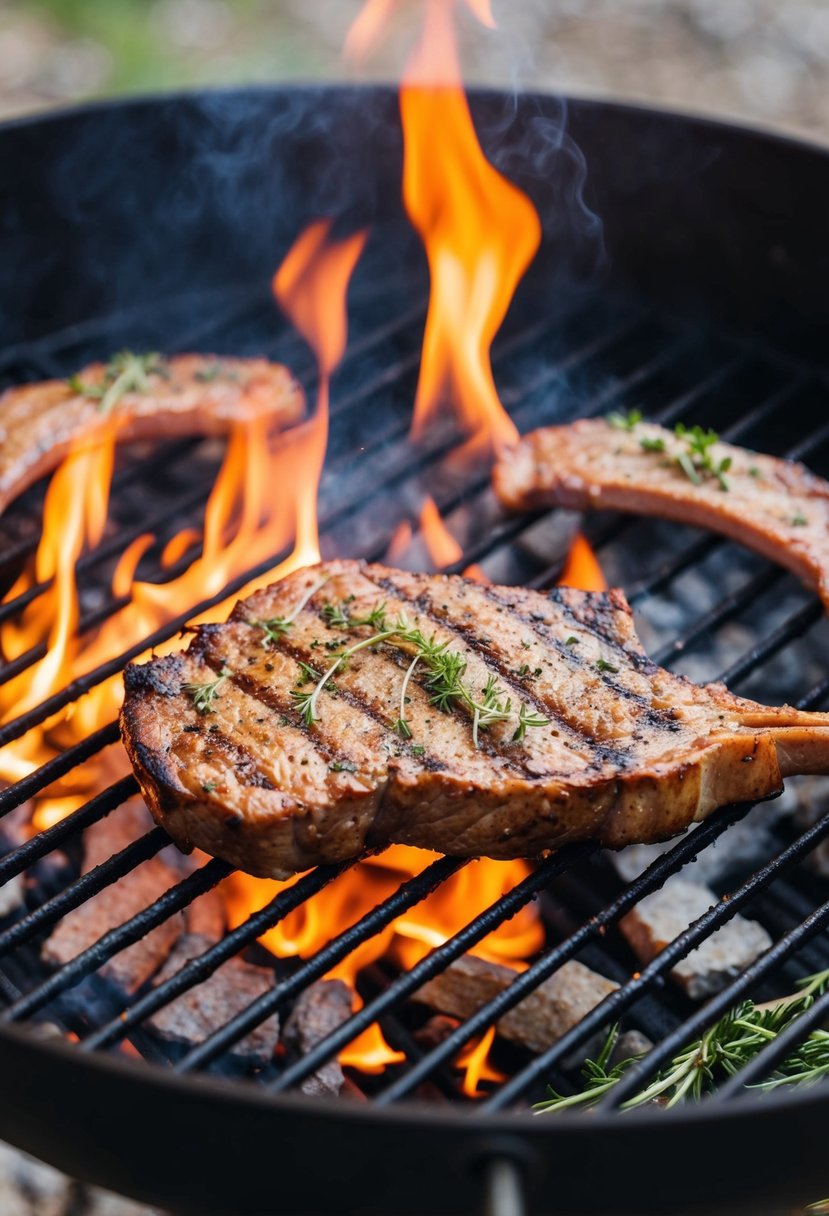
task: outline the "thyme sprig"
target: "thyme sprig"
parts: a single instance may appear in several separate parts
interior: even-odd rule
[[[730,456],[715,461],[712,449],[719,441],[719,435],[710,428],[706,430],[698,425],[688,428],[682,422],[675,424],[674,435],[685,445],[673,455],[674,462],[694,485],[701,485],[705,476],[715,478],[724,492],[730,490],[726,475],[733,464]],[[643,420],[641,410],[635,409],[624,412],[615,411],[605,417],[608,424],[615,429],[633,433]],[[667,446],[662,436],[645,435],[638,440],[642,450],[651,453],[664,453]]]
[[[201,714],[213,713],[213,704],[221,687],[232,673],[229,668],[223,666],[215,680],[203,683],[185,683],[182,688],[191,695],[196,709]]]
[[[261,629],[265,635],[262,643],[267,646],[276,645],[288,631],[297,618],[313,597],[327,582],[327,575],[311,586],[293,610],[288,616],[259,619],[249,619],[248,623],[252,626]]]
[[[400,698],[400,713],[392,728],[405,739],[411,738],[411,731],[405,712],[407,690],[417,665],[422,664],[427,670],[424,682],[431,704],[443,712],[450,712],[455,705],[463,705],[473,716],[473,743],[478,746],[479,732],[500,721],[506,721],[513,716],[512,704],[494,676],[489,676],[478,700],[463,679],[468,663],[462,654],[449,648],[449,642],[438,642],[433,635],[428,638],[402,614],[390,621],[384,601],[363,617],[351,616],[347,605],[327,604],[322,613],[329,625],[349,630],[369,626],[376,631],[341,651],[310,692],[296,689],[291,694],[305,726],[310,726],[319,719],[319,696],[333,676],[358,652],[392,641],[414,655],[404,677]],[[523,738],[528,727],[547,725],[549,720],[521,706],[516,738]]]
[[[99,399],[98,411],[103,414],[109,413],[128,392],[146,392],[150,389],[149,377],[154,374],[166,375],[164,363],[160,355],[155,352],[140,354],[125,350],[113,356],[105,368],[101,384],[85,384],[77,375],[69,378],[67,382],[71,390],[80,395]]]
[[[801,980],[800,991],[788,999],[761,1007],[749,999],[727,1013],[700,1038],[683,1049],[640,1091],[623,1103],[622,1110],[654,1102],[670,1107],[690,1099],[698,1099],[715,1089],[720,1082],[735,1074],[813,1004],[815,999],[829,988],[829,969]],[[569,1108],[592,1106],[617,1084],[639,1057],[635,1056],[610,1064],[620,1027],[613,1026],[596,1060],[585,1060],[582,1071],[585,1087],[573,1095],[562,1095],[549,1088],[550,1097],[534,1106],[536,1113],[554,1112]],[[751,1087],[766,1091],[786,1085],[802,1085],[812,1083],[829,1074],[829,1030],[819,1029],[812,1032],[775,1070],[769,1078]]]

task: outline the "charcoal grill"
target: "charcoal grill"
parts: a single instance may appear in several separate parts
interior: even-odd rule
[[[60,970],[45,968],[38,948],[52,923],[166,845],[157,828],[86,876],[30,890],[28,908],[0,925],[0,1136],[77,1176],[185,1213],[467,1212],[532,1210],[542,1213],[769,1212],[794,1210],[829,1191],[825,1144],[826,1087],[758,1099],[734,1084],[696,1108],[617,1113],[622,1089],[591,1116],[529,1117],[529,1104],[595,1034],[626,1013],[658,1043],[638,1071],[648,1073],[746,993],[760,998],[789,992],[798,977],[829,964],[829,890],[801,864],[829,834],[829,811],[800,832],[786,819],[762,860],[736,868],[716,905],[639,973],[613,928],[625,911],[752,812],[726,807],[625,886],[590,846],[566,847],[409,973],[376,975],[361,1013],[297,1064],[243,1078],[227,1075],[230,1046],[401,911],[415,904],[464,863],[441,858],[279,980],[276,989],[173,1062],[141,1033],[150,1013],[204,978],[340,872],[334,866],[311,872],[163,985],[113,1011],[79,999],[102,963],[222,880],[229,867],[211,860]],[[323,552],[381,558],[394,527],[429,489],[466,550],[495,579],[547,588],[559,575],[565,546],[560,513],[506,519],[496,510],[483,475],[460,480],[445,460],[458,438],[445,430],[415,452],[406,442],[427,290],[424,259],[399,207],[401,148],[394,91],[384,88],[242,90],[100,106],[5,126],[0,132],[1,376],[4,383],[66,374],[119,348],[261,353],[285,360],[313,388],[313,359],[277,317],[268,279],[304,222],[335,214],[346,231],[369,223],[373,236],[352,288],[350,352],[334,383],[332,433],[322,492]],[[485,148],[535,199],[546,239],[495,347],[496,378],[519,428],[632,405],[661,420],[711,424],[727,437],[829,469],[825,333],[829,158],[816,147],[715,123],[612,104],[476,93],[472,108]],[[586,525],[608,571],[632,596],[651,654],[748,694],[820,708],[829,695],[822,607],[788,576],[722,540],[673,526],[601,516]],[[514,1061],[509,1078],[481,1102],[462,1101],[451,1065],[460,1048],[570,958],[583,959],[622,985],[544,1055]],[[550,915],[549,945],[529,969],[436,1049],[419,1050],[407,1032],[405,1009],[411,993],[535,896]],[[127,460],[116,481],[111,534],[82,564],[83,626],[93,628],[117,606],[95,590],[108,560],[148,527],[166,535],[198,512],[210,483],[212,448],[192,441]],[[687,1004],[664,979],[673,963],[742,909],[769,927],[776,944],[702,1009]],[[375,1018],[408,1062],[365,1086],[366,1102],[310,1100],[295,1091],[303,1078]],[[0,860],[0,883],[36,867],[136,792],[128,777]],[[2,745],[75,700],[152,643],[175,634],[202,604],[0,729]],[[2,816],[117,738],[114,722],[0,794]],[[32,490],[0,522],[0,572],[9,580],[38,539],[40,490]],[[40,657],[34,649],[1,671],[6,680]],[[244,585],[250,570],[213,601]],[[827,1014],[823,999],[808,1024]]]

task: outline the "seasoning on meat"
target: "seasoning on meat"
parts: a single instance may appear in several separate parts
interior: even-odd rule
[[[514,511],[556,505],[575,509],[596,508],[651,514],[715,530],[786,566],[817,591],[829,609],[829,484],[801,465],[720,442],[713,433],[697,428],[671,431],[630,415],[600,419],[584,419],[566,426],[543,428],[529,433],[498,461],[493,472],[494,490],[504,506]]]
[[[622,592],[588,593],[562,587],[547,593],[474,583],[456,576],[424,575],[350,561],[334,561],[303,570],[237,604],[228,622],[200,626],[187,651],[127,667],[121,733],[152,814],[184,850],[194,845],[258,876],[283,877],[316,864],[351,859],[396,841],[459,856],[532,857],[566,842],[593,838],[610,847],[667,838],[726,803],[762,799],[780,791],[783,775],[829,770],[829,715],[766,707],[734,696],[719,684],[700,687],[655,665],[643,652]],[[291,618],[277,642],[267,636],[260,622]],[[430,663],[412,638],[415,630],[440,663]],[[222,681],[207,701],[200,692],[220,676]],[[545,724],[521,729],[521,714]]]
[[[303,393],[287,368],[261,358],[245,359],[186,353],[168,359],[124,352],[106,365],[94,363],[67,381],[56,380],[13,387],[0,394],[0,513],[26,488],[56,467],[76,441],[93,434],[104,418],[111,417],[117,422],[119,440],[174,438],[192,434],[219,435],[226,433],[233,423],[255,415],[272,415],[275,431],[301,420],[304,410]]]

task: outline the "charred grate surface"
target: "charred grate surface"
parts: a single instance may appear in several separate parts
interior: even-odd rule
[[[153,1031],[153,1019],[241,958],[260,965],[265,957],[256,940],[339,879],[349,866],[322,868],[302,876],[232,930],[128,994],[112,981],[110,967],[126,950],[185,915],[230,873],[224,862],[206,861],[92,941],[61,967],[44,962],[43,947],[55,925],[164,853],[168,838],[157,828],[127,843],[81,875],[78,863],[82,831],[123,813],[137,786],[130,776],[97,793],[68,817],[0,856],[0,892],[22,880],[25,899],[0,919],[0,1019],[70,1034],[82,1052],[125,1051],[182,1073],[210,1070],[239,1074],[277,1094],[300,1087],[375,1022],[406,1060],[375,1078],[347,1069],[349,1086],[382,1107],[410,1097],[467,1104],[474,1113],[528,1105],[552,1082],[563,1091],[577,1084],[573,1061],[619,1018],[657,1044],[607,1104],[614,1104],[745,994],[764,999],[789,993],[800,976],[829,966],[827,885],[809,864],[829,836],[829,814],[814,791],[809,821],[787,814],[764,824],[762,856],[734,854],[711,886],[722,898],[641,969],[619,929],[620,918],[695,859],[709,857],[758,813],[746,806],[726,808],[649,860],[633,880],[624,883],[607,857],[590,845],[563,849],[407,971],[376,963],[361,972],[360,1007],[294,1060],[265,1053],[254,1065],[239,1052],[278,1014],[284,1021],[308,988],[468,864],[446,858],[431,862],[353,924],[334,928],[322,949],[274,962],[274,983],[176,1051]],[[627,300],[603,298],[567,314],[549,313],[543,301],[525,302],[496,346],[494,363],[501,391],[519,429],[634,406],[656,420],[712,426],[732,441],[805,460],[824,476],[829,470],[829,426],[815,426],[826,384],[812,368],[656,317]],[[478,561],[492,580],[546,588],[559,577],[574,522],[564,511],[506,519],[496,508],[485,473],[461,476],[449,458],[458,438],[446,430],[415,451],[406,442],[423,322],[423,301],[405,308],[383,287],[354,291],[349,352],[333,386],[331,437],[320,502],[324,553],[382,558],[398,521],[413,520],[424,491],[430,493],[465,550],[456,570]],[[674,525],[604,515],[584,521],[610,581],[629,590],[644,643],[658,662],[700,679],[720,678],[745,695],[819,708],[829,701],[826,625],[819,603],[787,574],[724,540]],[[139,313],[92,322],[0,352],[0,383],[66,374],[125,345],[209,351],[266,355],[288,362],[313,393],[313,360],[299,341],[282,329],[262,285],[240,284],[192,309],[175,300],[151,318]],[[191,441],[121,454],[106,537],[79,565],[82,626],[93,629],[121,606],[106,590],[115,560],[142,531],[159,536],[139,566],[139,577],[160,579],[162,546],[179,528],[198,523],[221,453],[216,443]],[[507,1077],[476,1103],[463,1098],[455,1062],[460,1052],[572,959],[586,964],[619,985],[547,1049],[536,1054],[498,1039],[494,1061]],[[532,900],[539,901],[547,944],[512,983],[432,1043],[421,1034],[426,1013],[411,997]],[[766,927],[775,944],[702,1008],[666,978],[672,967],[740,912]],[[201,605],[190,605],[186,614],[0,728],[3,745],[89,691],[150,645],[174,636]],[[118,728],[113,722],[0,793],[0,834],[27,800],[115,742]],[[35,487],[0,520],[0,570],[6,590],[38,540],[43,487]],[[829,996],[745,1073],[758,1081],[827,1014]],[[26,671],[43,653],[35,648],[0,668],[0,681]],[[38,588],[0,607],[0,620],[14,619],[40,592]],[[276,554],[207,602],[218,602],[282,556]],[[744,1094],[737,1079],[720,1091],[724,1101]]]

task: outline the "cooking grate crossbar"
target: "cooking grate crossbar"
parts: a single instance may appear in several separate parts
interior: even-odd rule
[[[722,432],[736,441],[745,438],[795,457],[820,455],[829,442],[829,426],[810,428],[790,445],[792,405],[819,382],[811,369],[661,322],[637,308],[614,305],[601,311],[586,307],[563,319],[541,311],[498,344],[496,364],[511,411],[521,431],[549,420],[645,402],[647,415],[664,422],[693,421],[730,395],[739,405]],[[370,1091],[373,1101],[384,1106],[416,1093],[431,1078],[450,1094],[457,1091],[450,1067],[460,1051],[569,960],[591,950],[623,984],[546,1052],[514,1066],[511,1077],[475,1108],[481,1112],[504,1109],[558,1074],[566,1057],[621,1014],[653,1002],[664,1007],[664,1037],[626,1082],[628,1089],[660,1068],[671,1052],[795,956],[829,919],[829,903],[817,902],[759,960],[704,1009],[690,1012],[667,997],[663,979],[674,963],[797,867],[829,834],[829,813],[788,843],[693,924],[638,974],[612,938],[618,919],[746,816],[749,806],[727,807],[673,845],[560,941],[555,941],[506,988],[431,1050],[417,1052]],[[420,305],[384,317],[355,334],[332,407],[332,457],[322,492],[323,543],[333,544],[345,520],[357,538],[355,553],[382,558],[396,519],[384,513],[380,532],[362,526],[392,494],[404,510],[421,484],[430,488],[443,515],[468,535],[458,570],[471,561],[485,562],[494,577],[546,588],[558,579],[564,555],[539,560],[531,535],[555,518],[549,511],[506,520],[493,511],[486,473],[445,479],[441,469],[458,438],[445,432],[414,454],[405,442],[423,313]],[[36,954],[45,930],[163,849],[168,838],[156,827],[0,929],[0,992],[3,1022],[63,1014],[62,997],[110,959],[182,910],[228,875],[230,866],[210,860],[62,967],[47,973]],[[563,848],[409,971],[386,978],[351,1018],[298,1061],[260,1077],[274,1094],[293,1089],[374,1022],[396,1026],[406,1042],[405,1011],[413,993],[559,879],[600,862],[593,846]],[[443,857],[426,868],[330,941],[172,1065],[181,1073],[222,1066],[233,1046],[361,945],[468,863]],[[195,987],[346,871],[324,866],[305,875],[158,986],[123,1001],[120,1012],[79,1028],[80,1051],[115,1049],[125,1040],[142,1049],[151,1015]],[[229,345],[240,326],[249,345],[290,362],[310,390],[315,379],[307,351],[291,336],[270,337],[273,320],[243,285],[213,314],[177,336],[176,349]],[[64,375],[92,355],[107,357],[108,335],[142,322],[141,316],[87,325],[0,352],[0,376]],[[177,633],[193,616],[233,594],[284,556],[277,553],[154,633],[0,728],[2,747],[119,671],[126,662]],[[650,652],[668,666],[745,613],[763,594],[785,590],[785,575],[763,561],[717,604],[691,618]],[[131,776],[102,791],[66,818],[0,858],[0,885],[23,873],[125,803],[137,788]],[[809,635],[823,615],[819,603],[802,592],[779,621],[731,661],[723,677],[731,686],[763,677],[772,659]],[[642,605],[729,548],[723,539],[697,536],[631,579],[631,598]],[[111,723],[0,793],[0,819],[117,739],[117,724]],[[162,527],[161,512],[120,527],[78,567],[83,579],[95,577],[139,532]],[[176,527],[197,513],[205,495],[203,470],[176,485],[169,514]],[[603,558],[637,534],[637,522],[615,518],[586,525]],[[117,479],[112,498],[136,493],[162,457],[132,463]],[[33,550],[32,534],[0,550],[0,567],[8,570]],[[368,409],[382,422],[356,447],[348,438]],[[0,621],[10,619],[43,592],[41,586],[0,607]],[[0,681],[29,668],[43,653],[37,648],[0,669]],[[91,628],[113,614],[121,603],[109,597],[84,619]],[[162,453],[178,477],[182,451],[199,451],[195,442]],[[825,679],[800,703],[823,704],[829,687]],[[364,463],[379,472],[367,494],[358,474]],[[721,1092],[724,1100],[740,1092],[737,1080]],[[757,390],[733,393],[746,376]],[[491,523],[477,532],[467,524],[475,517]],[[553,358],[546,347],[564,333]],[[818,1021],[801,1019],[802,1034]]]

